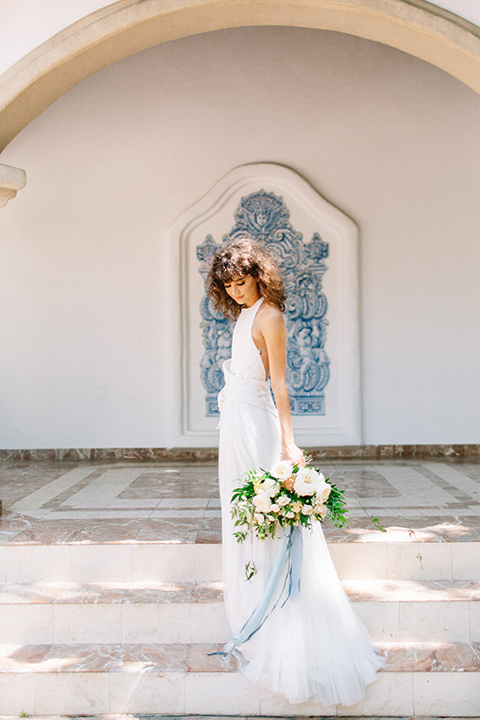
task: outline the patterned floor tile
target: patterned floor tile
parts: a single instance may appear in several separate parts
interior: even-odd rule
[[[132,542],[181,542],[207,544],[220,542],[220,514],[216,463],[175,461],[171,463],[125,462],[116,463],[28,462],[0,463],[1,491],[5,514],[0,519],[0,544],[42,544]],[[403,541],[470,541],[480,539],[480,464],[382,459],[375,461],[354,460],[329,462],[323,467],[325,474],[346,491],[351,510],[349,527],[340,530],[325,524],[326,539],[333,542],[377,541],[380,530],[385,530],[385,539]]]

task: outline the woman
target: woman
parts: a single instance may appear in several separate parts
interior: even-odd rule
[[[232,358],[224,363],[225,385],[219,396],[220,421],[219,474],[222,520],[224,597],[228,620],[234,635],[242,628],[260,602],[281,538],[247,541],[240,544],[234,538],[234,526],[230,511],[232,491],[242,482],[242,475],[249,470],[269,469],[280,459],[303,465],[303,453],[294,442],[286,377],[286,331],[282,313],[285,306],[284,287],[274,260],[267,249],[246,236],[219,247],[208,276],[208,293],[215,307],[228,318],[237,320],[233,335]],[[371,647],[368,635],[344,593],[329,555],[320,524],[316,522],[311,530],[302,528],[303,558],[300,594],[297,600],[270,605],[265,621],[255,633],[234,651],[241,669],[251,680],[283,694],[293,703],[312,699],[326,705],[338,704],[351,705],[363,699],[365,686],[374,680],[381,663]],[[252,560],[258,573],[247,583],[243,569]],[[268,382],[269,376],[275,400],[274,406]],[[285,576],[278,581],[281,588]]]

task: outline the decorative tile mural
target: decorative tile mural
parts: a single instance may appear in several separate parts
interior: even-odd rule
[[[283,197],[262,189],[242,197],[234,216],[235,223],[231,231],[222,238],[223,243],[246,234],[265,244],[276,258],[285,280],[287,300],[285,316],[287,331],[287,382],[293,415],[325,415],[325,390],[330,377],[330,361],[325,349],[328,322],[327,317],[328,301],[323,289],[323,277],[328,268],[325,261],[329,253],[329,244],[323,241],[319,233],[315,231],[308,242],[304,242],[302,233],[295,230],[290,222],[290,212]],[[205,294],[200,304],[202,338],[205,350],[200,363],[201,381],[205,392],[206,416],[218,415],[217,396],[223,385],[222,361],[230,357],[233,324],[216,311]],[[196,249],[200,273],[205,280],[214,255],[219,246],[209,233]]]
[[[222,364],[230,357],[233,324],[215,311],[205,294],[205,279],[216,249],[225,241],[247,233],[267,246],[276,257],[285,277],[287,296],[285,316],[288,338],[287,379],[292,406],[292,423],[297,443],[307,446],[357,445],[361,442],[360,354],[358,303],[358,230],[354,222],[292,169],[272,163],[253,163],[232,169],[216,182],[213,187],[180,215],[169,230],[171,253],[178,252],[180,276],[179,298],[180,312],[172,317],[172,324],[180,329],[181,345],[179,360],[181,367],[181,432],[186,446],[210,447],[218,441],[217,396],[223,384]]]

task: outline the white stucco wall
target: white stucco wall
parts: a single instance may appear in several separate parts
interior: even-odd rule
[[[480,6],[477,0],[439,0],[432,0],[430,4],[443,8],[479,26],[480,26]]]
[[[52,0],[14,0],[0,0],[0,74],[35,48],[65,28],[89,14],[103,7],[113,4],[104,0],[70,0],[66,1]]]
[[[4,314],[0,362],[0,443],[3,448],[168,446],[189,444],[180,432],[180,332],[178,248],[166,241],[168,226],[233,166],[265,160],[291,166],[359,224],[360,233],[361,329],[363,436],[364,443],[476,443],[479,437],[480,295],[480,213],[477,205],[480,189],[480,97],[440,70],[385,46],[329,32],[273,28],[252,28],[207,34],[163,45],[106,68],[72,90],[36,119],[2,152],[1,161],[28,169],[28,186],[0,213],[0,300]]]

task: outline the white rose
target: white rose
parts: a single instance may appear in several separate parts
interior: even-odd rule
[[[286,513],[285,517],[291,519],[295,517],[295,513],[291,511],[290,511]]]
[[[305,505],[302,510],[302,514],[306,516],[311,516],[313,512],[313,507],[310,505]]]
[[[327,500],[331,491],[331,487],[325,480],[324,476],[320,473],[320,482],[315,494],[318,499],[324,504]]]
[[[281,507],[282,507],[288,504],[290,501],[289,497],[288,497],[284,495],[278,499],[276,504]]]
[[[297,494],[301,496],[309,496],[315,494],[320,483],[320,474],[313,468],[303,467],[298,472],[295,479],[294,489]]]
[[[260,525],[263,524],[265,519],[263,514],[261,513],[254,513],[254,519],[256,523]]]
[[[269,497],[273,497],[276,495],[278,488],[278,482],[271,478],[266,478],[262,485],[261,492],[266,493]]]
[[[281,507],[277,504],[272,504],[270,510],[270,512],[277,513],[279,512],[280,508]]]
[[[270,472],[271,475],[279,480],[284,481],[288,479],[292,476],[293,470],[293,464],[289,461],[280,461],[274,465]]]
[[[292,504],[291,508],[293,512],[297,513],[302,510],[303,504],[297,501]]]
[[[253,503],[257,511],[266,513],[270,511],[272,505],[270,497],[265,493],[260,493],[253,498]]]

